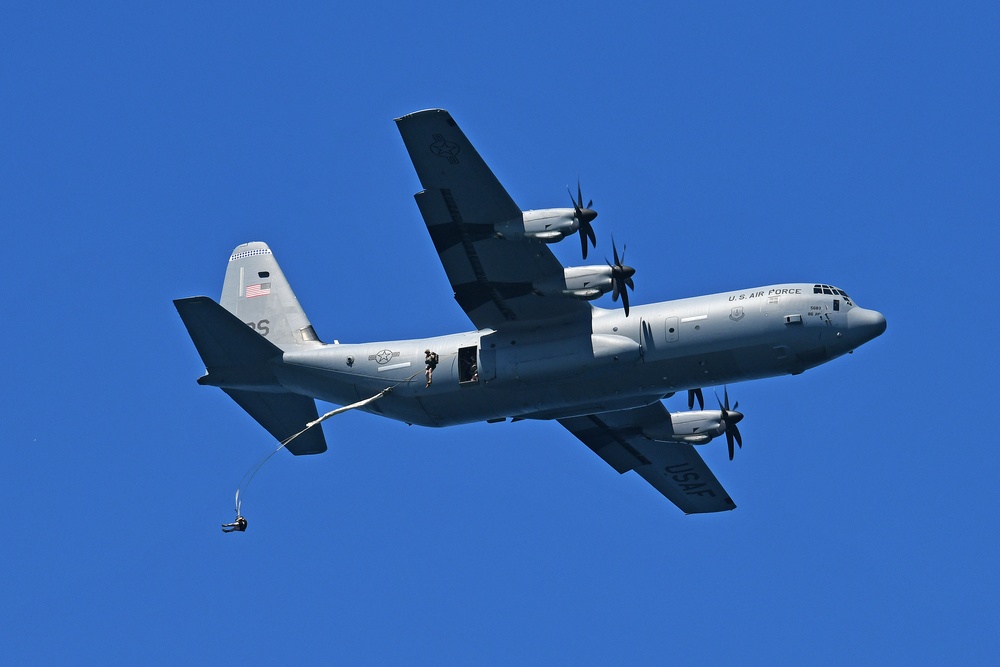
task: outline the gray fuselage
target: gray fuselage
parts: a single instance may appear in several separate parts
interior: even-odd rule
[[[882,333],[886,325],[882,314],[855,306],[847,294],[828,285],[797,283],[776,285],[633,307],[627,318],[622,311],[594,307],[591,321],[518,327],[515,322],[499,331],[485,330],[424,339],[316,346],[306,350],[286,351],[273,369],[281,389],[342,405],[367,398],[393,385],[392,393],[366,407],[368,411],[408,423],[435,426],[516,418],[553,419],[645,406],[677,391],[786,374],[796,374],[847,353]],[[424,349],[437,352],[440,358],[431,386],[424,386]]]

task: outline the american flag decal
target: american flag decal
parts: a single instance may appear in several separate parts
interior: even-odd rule
[[[245,298],[251,298],[270,294],[271,283],[261,283],[263,284],[247,285],[245,291]]]

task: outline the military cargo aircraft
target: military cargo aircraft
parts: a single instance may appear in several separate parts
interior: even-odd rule
[[[621,474],[633,470],[687,514],[732,510],[736,505],[696,450],[720,438],[727,442],[730,459],[743,440],[737,425],[743,417],[725,391],[717,409],[705,409],[701,388],[805,371],[851,351],[883,333],[887,323],[881,313],[859,307],[845,291],[823,282],[778,284],[645,305],[629,305],[634,273],[613,243],[613,261],[565,268],[546,245],[578,234],[584,257],[597,240],[591,223],[597,215],[583,200],[579,185],[571,207],[522,212],[447,111],[433,108],[395,120],[423,188],[414,196],[458,302],[475,326],[473,331],[423,339],[350,344],[321,342],[266,243],[252,242],[237,247],[229,259],[220,304],[203,295],[174,301],[207,370],[198,384],[219,387],[280,442],[318,421],[316,399],[340,405],[360,403],[361,410],[411,424],[438,427],[481,421],[556,420]],[[287,444],[295,455],[321,453],[327,448],[322,429],[312,427]],[[669,412],[661,400],[678,392],[688,392],[688,411]],[[440,360],[429,383],[424,373],[427,350],[437,353]],[[590,302],[609,293],[624,308],[604,309]]]

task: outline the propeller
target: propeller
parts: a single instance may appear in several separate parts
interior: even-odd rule
[[[579,225],[579,235],[581,242],[583,258],[586,260],[588,252],[588,237],[592,245],[596,247],[596,236],[590,222],[597,217],[597,213],[591,209],[593,201],[589,200],[585,208],[583,205],[582,190],[578,178],[578,197],[574,199],[571,191],[567,185],[567,190],[570,195],[574,207],[575,215]]]
[[[727,440],[729,459],[733,461],[734,453],[734,440],[739,447],[742,448],[742,440],[740,432],[737,426],[738,422],[742,420],[744,415],[737,411],[738,405],[738,400],[730,410],[730,407],[727,387],[724,390],[724,403],[719,400],[719,406],[722,413],[722,422]],[[717,402],[718,397],[716,393]]]
[[[634,290],[634,282],[631,277],[636,273],[634,268],[627,266],[623,264],[626,246],[623,246],[623,251],[620,259],[619,256],[613,239],[612,238],[614,258],[614,265],[605,260],[612,269],[611,275],[613,282],[613,288],[612,297],[613,301],[617,301],[620,295],[622,299],[625,315],[628,316],[629,310],[628,290],[626,288]]]
[[[697,388],[688,390],[688,404],[689,410],[693,409],[695,398],[698,401],[700,410],[704,410],[704,396],[701,388]]]

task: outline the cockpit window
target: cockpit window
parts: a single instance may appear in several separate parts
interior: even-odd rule
[[[816,284],[818,285],[814,285],[813,292],[815,294],[840,295],[848,305],[853,305],[852,301],[845,291],[830,285]]]

